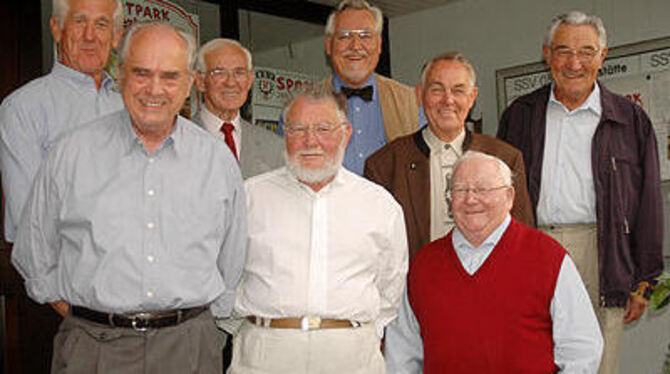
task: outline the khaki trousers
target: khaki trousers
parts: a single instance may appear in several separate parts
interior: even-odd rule
[[[114,328],[69,315],[64,319],[54,340],[54,351],[52,361],[52,374],[147,374],[151,373],[170,374],[222,374],[222,350],[224,341],[215,324],[211,311],[206,311],[195,317],[175,326],[138,332],[130,328]]]
[[[576,225],[561,225],[540,227],[540,229],[555,239],[567,250],[576,266],[585,285],[598,319],[604,342],[604,349],[598,374],[619,374],[620,342],[623,330],[624,308],[600,307],[599,298],[599,274],[598,265],[597,232],[596,226],[591,224]]]
[[[304,331],[297,329],[282,329],[257,326],[245,320],[238,333],[234,337],[232,362],[228,374],[373,374],[385,374],[385,365],[380,349],[380,341],[373,324],[366,324],[357,328],[341,328]]]

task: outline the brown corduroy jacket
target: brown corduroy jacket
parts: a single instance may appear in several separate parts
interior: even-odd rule
[[[412,134],[399,138],[380,149],[366,160],[364,176],[386,188],[402,206],[405,215],[410,257],[424,245],[430,242],[431,219],[430,214],[430,179],[429,148],[422,137],[422,129]],[[463,145],[463,150],[478,151],[498,157],[510,167],[514,176],[515,200],[510,214],[520,222],[532,227],[536,224],[525,181],[526,177],[522,155],[517,149],[498,139],[466,130],[466,135]]]

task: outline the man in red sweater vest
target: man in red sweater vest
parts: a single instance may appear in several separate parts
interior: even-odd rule
[[[515,221],[509,214],[514,197],[510,170],[504,162],[490,155],[469,151],[455,164],[452,184],[453,214],[456,227],[444,237],[426,245],[416,254],[410,266],[406,293],[396,321],[389,325],[386,334],[386,359],[389,373],[576,373],[596,373],[600,362],[603,341],[588,295],[574,264],[563,248],[549,236]]]

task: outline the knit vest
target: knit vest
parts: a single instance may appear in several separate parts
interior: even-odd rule
[[[471,276],[463,268],[452,245],[452,233],[423,247],[414,258],[410,267],[408,286],[410,303],[420,325],[424,351],[424,373],[555,373],[558,369],[554,362],[550,307],[565,251],[556,241],[538,231],[513,221],[482,266]]]

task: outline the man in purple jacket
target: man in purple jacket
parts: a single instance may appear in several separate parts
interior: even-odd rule
[[[599,373],[618,373],[619,342],[624,324],[635,320],[643,314],[653,280],[663,270],[662,251],[663,224],[657,148],[654,131],[649,119],[642,108],[611,92],[595,80],[607,53],[605,29],[600,18],[575,11],[554,18],[543,46],[543,56],[551,71],[553,83],[517,99],[503,114],[497,136],[522,150],[527,174],[529,193],[535,210],[538,226],[558,240],[570,253],[583,279],[601,325],[606,344]]]

